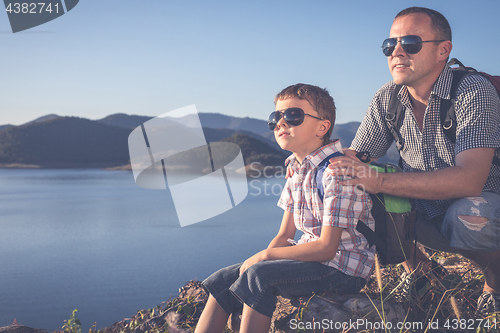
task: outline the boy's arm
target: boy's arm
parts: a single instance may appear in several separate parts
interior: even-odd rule
[[[293,213],[288,211],[284,211],[283,217],[280,228],[278,233],[270,243],[267,248],[270,249],[270,248],[283,247],[291,245],[288,241],[288,239],[294,239],[296,231],[296,229],[293,218]]]
[[[315,261],[319,262],[332,260],[335,256],[339,246],[342,230],[342,228],[326,226],[322,227],[320,238],[316,241],[299,244],[294,246],[276,247],[268,248],[256,254],[245,261],[240,269],[240,274],[254,264],[264,260],[271,260],[286,259],[302,261]],[[293,214],[290,214],[290,215],[293,223]]]
[[[315,261],[320,262],[332,260],[335,256],[340,242],[341,234],[343,229],[339,227],[322,226],[321,233],[319,240],[282,248],[269,248],[263,251],[264,260],[268,260],[287,259],[303,261]]]

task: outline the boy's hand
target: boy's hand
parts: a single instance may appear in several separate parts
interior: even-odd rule
[[[240,277],[242,273],[251,266],[261,261],[266,260],[266,251],[268,250],[263,250],[259,252],[246,260],[245,261],[241,266],[239,272]]]

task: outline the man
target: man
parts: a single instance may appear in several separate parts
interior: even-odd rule
[[[500,167],[492,164],[494,155],[500,156],[500,103],[497,93],[489,81],[478,75],[468,76],[458,87],[455,108],[457,120],[456,145],[452,144],[443,132],[439,112],[441,100],[450,99],[452,72],[446,65],[452,47],[450,26],[442,14],[426,8],[412,7],[401,11],[394,20],[390,32],[390,38],[384,41],[383,51],[387,58],[393,80],[382,87],[375,95],[349,151],[344,151],[347,156],[334,159],[330,167],[345,173],[346,169],[354,179],[342,183],[360,186],[370,193],[382,192],[416,199],[418,242],[435,250],[461,254],[479,264],[485,275],[484,293],[479,297],[477,313],[483,315],[500,310]],[[403,145],[400,152],[404,173],[375,175],[366,171],[366,166],[353,156],[358,152],[368,151],[372,157],[377,158],[385,154],[393,140],[385,116],[396,85],[402,85],[397,97],[404,106],[404,117],[399,133]],[[418,264],[409,260],[410,270]]]

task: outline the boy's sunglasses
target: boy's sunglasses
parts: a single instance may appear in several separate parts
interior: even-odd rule
[[[403,49],[406,53],[411,54],[415,54],[419,52],[422,48],[422,43],[431,42],[442,42],[446,40],[434,40],[422,41],[421,37],[414,35],[409,35],[407,36],[401,37],[399,41],[397,38],[389,38],[385,39],[382,45],[382,50],[385,56],[390,57],[394,50],[397,45],[397,43],[400,42]]]
[[[292,126],[298,126],[302,124],[304,120],[305,115],[306,115],[319,120],[324,120],[306,113],[300,108],[293,107],[288,109],[278,110],[271,113],[268,120],[268,125],[270,130],[274,130],[282,117],[288,125]]]

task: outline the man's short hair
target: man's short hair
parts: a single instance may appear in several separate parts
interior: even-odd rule
[[[307,100],[318,114],[320,118],[329,120],[331,124],[329,129],[323,139],[325,144],[329,142],[334,126],[336,115],[336,109],[334,101],[327,90],[313,85],[298,83],[299,84],[292,85],[284,89],[275,96],[274,103],[280,100],[284,100],[292,98],[303,99]]]
[[[452,35],[451,28],[447,19],[440,13],[434,10],[422,7],[410,7],[403,10],[396,15],[395,19],[412,14],[424,14],[431,18],[433,28],[437,31],[437,39],[447,40],[452,41]]]

